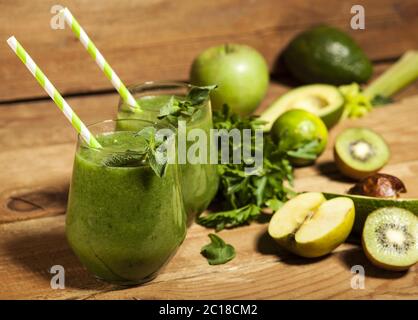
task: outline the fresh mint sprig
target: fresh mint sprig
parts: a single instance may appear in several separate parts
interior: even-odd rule
[[[157,176],[162,177],[164,176],[166,169],[167,161],[166,157],[167,153],[164,144],[168,140],[157,139],[157,131],[155,127],[146,127],[135,134],[137,136],[142,137],[145,141],[144,159],[147,160],[151,168]]]
[[[144,155],[135,151],[129,150],[125,151],[127,152],[121,153],[112,153],[108,155],[102,160],[102,164],[105,166],[112,167],[124,167],[135,166],[139,164],[143,161],[144,157]]]
[[[210,92],[218,86],[214,85],[212,86],[203,86],[205,87],[192,86],[186,97],[182,98],[178,98],[174,96],[170,98],[166,105],[161,108],[158,117],[160,120],[164,119],[168,120],[171,124],[177,124],[178,120],[187,120],[193,116],[197,111],[199,106],[209,98]]]

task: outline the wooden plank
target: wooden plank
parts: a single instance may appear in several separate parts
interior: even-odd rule
[[[174,258],[154,281],[144,286],[115,291],[115,287],[97,281],[85,271],[67,245],[64,234],[64,215],[0,224],[0,299],[79,298],[103,299],[118,298],[129,299],[177,298],[222,299],[253,298],[267,299],[300,298],[333,299],[392,298],[418,299],[418,280],[415,267],[406,273],[392,273],[379,270],[368,263],[360,248],[354,245],[345,244],[337,249],[336,253],[322,259],[310,260],[299,258],[278,249],[266,233],[266,225],[254,223],[249,226],[221,232],[221,236],[237,248],[238,257],[228,264],[214,267],[208,265],[199,253],[201,246],[208,242],[207,234],[211,231],[196,225],[192,226],[184,243]],[[68,127],[61,115],[47,103],[37,103],[36,107],[21,105],[6,109],[0,108],[0,120],[10,111],[8,124],[17,132],[25,126],[13,144],[7,139],[0,140],[0,145],[6,144],[8,151],[0,151],[0,166],[8,169],[0,172],[1,187],[32,186],[38,187],[68,185],[74,146],[74,138],[70,129],[59,132],[57,123],[62,120],[61,126]],[[331,142],[336,133],[346,126],[365,125],[373,128],[382,134],[391,146],[392,158],[385,171],[396,175],[406,182],[409,197],[418,197],[418,187],[416,183],[418,171],[417,140],[418,128],[414,125],[418,115],[418,97],[412,97],[394,105],[375,110],[372,115],[360,120],[344,122],[332,131]],[[344,192],[352,182],[343,179],[332,165],[331,144],[316,166],[297,170],[296,188],[300,191],[308,190]],[[100,96],[74,100],[73,102],[83,119],[95,121],[112,113],[114,104],[108,103],[115,96]],[[67,286],[65,290],[52,290],[50,286],[51,274],[47,271],[54,265],[61,265],[65,267]],[[365,290],[353,290],[350,286],[352,277],[351,266],[364,265],[367,277]],[[31,120],[37,114],[42,114],[43,126],[32,124]],[[48,135],[44,127],[58,130],[58,136]],[[5,201],[1,200],[1,218],[5,221]],[[56,206],[65,211],[65,200]],[[33,146],[28,150],[31,140]]]
[[[415,31],[418,27],[418,2],[414,0],[362,0],[355,3],[364,5],[366,12],[366,30],[350,30],[350,23],[352,2],[319,0],[314,3],[301,0],[294,1],[274,0],[220,0],[215,2],[199,0],[185,0],[175,3],[169,0],[104,1],[98,0],[83,2],[69,0],[65,2],[115,69],[126,83],[136,83],[148,80],[173,79],[187,79],[189,67],[193,58],[206,47],[227,42],[238,42],[252,45],[264,54],[270,66],[273,66],[278,55],[292,37],[298,32],[318,23],[326,23],[340,27],[352,35],[372,59],[385,59],[398,56],[406,50],[417,47],[418,35]],[[0,38],[6,40],[12,33],[17,37],[60,90],[65,94],[111,89],[110,84],[69,30],[52,30],[49,25],[52,15],[49,10],[57,1],[49,0],[31,2],[17,0],[12,2],[0,2],[1,22]],[[3,81],[0,90],[0,101],[45,96],[43,90],[35,84],[31,76],[7,46],[6,41],[0,41],[0,54],[1,60],[0,77]]]

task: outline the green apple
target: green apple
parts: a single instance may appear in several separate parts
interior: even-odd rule
[[[219,46],[211,47],[202,52],[193,62],[190,73],[190,83],[199,86],[216,85],[219,87],[211,93],[211,101],[214,109],[220,109],[225,103],[229,106],[233,112],[243,115],[249,114],[255,110],[265,95],[268,86],[269,78],[269,71],[265,60],[259,52],[249,46],[237,44],[227,44]]]
[[[268,231],[271,237],[275,239],[280,246],[298,255],[305,257],[319,257],[328,254],[345,241],[350,233],[353,226],[355,215],[354,203],[351,199],[344,197],[335,198],[327,201],[322,193],[312,192],[307,192],[299,195],[285,203],[273,216],[269,224]]]

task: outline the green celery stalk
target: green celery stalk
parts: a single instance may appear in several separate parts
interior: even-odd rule
[[[409,50],[401,58],[368,86],[364,91],[363,94],[371,99],[377,96],[387,97],[388,98],[405,87],[418,78],[418,51],[414,50]]]

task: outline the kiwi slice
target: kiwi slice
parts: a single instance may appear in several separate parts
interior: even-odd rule
[[[349,128],[340,133],[337,137],[334,149],[334,156],[337,167],[344,175],[354,179],[361,179],[377,172],[388,162],[390,155],[389,147],[381,136],[372,130],[364,128]]]
[[[379,267],[389,270],[401,271],[407,269],[418,261],[418,217],[409,211],[404,209],[393,207],[386,207],[374,211],[367,217],[363,231],[362,240],[363,248],[366,255],[372,263]]]

